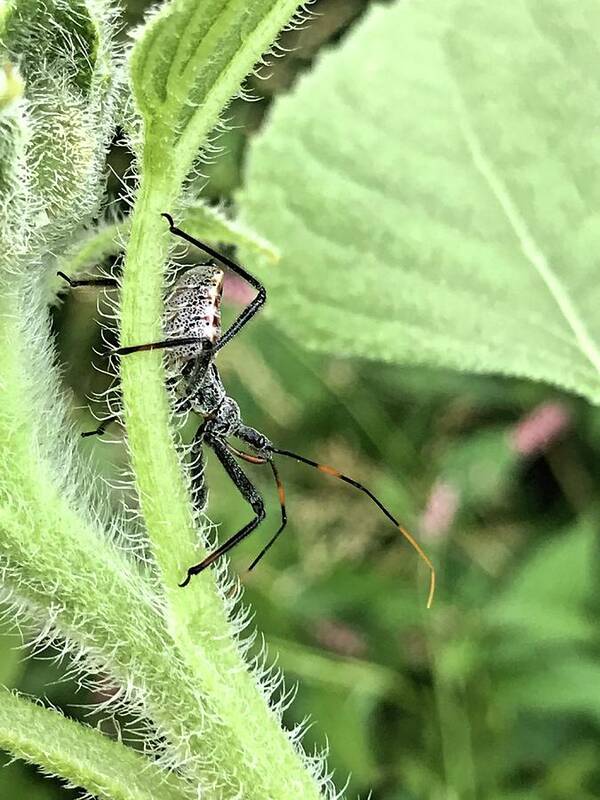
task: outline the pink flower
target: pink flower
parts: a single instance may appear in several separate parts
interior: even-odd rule
[[[253,299],[256,294],[256,290],[249,286],[248,283],[238,276],[225,273],[224,284],[224,296],[226,301],[235,305],[247,305]]]
[[[517,424],[510,433],[510,444],[521,456],[530,457],[542,451],[565,432],[571,424],[571,414],[567,406],[563,402],[554,401],[538,405]]]
[[[438,480],[433,486],[420,522],[420,529],[424,537],[432,539],[443,536],[451,526],[458,508],[460,499],[458,489],[448,482],[443,480]]]

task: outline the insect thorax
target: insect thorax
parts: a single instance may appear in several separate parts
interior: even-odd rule
[[[210,265],[204,265],[189,269],[179,277],[166,299],[164,317],[165,338],[192,337],[202,339],[212,345],[221,337],[221,314],[220,309],[223,287],[223,272],[220,268]],[[182,362],[195,358],[202,352],[203,346],[200,342],[174,348],[170,354],[175,361]]]
[[[214,414],[226,398],[226,392],[217,369],[214,363],[207,364],[206,369],[202,371],[203,362],[199,362],[200,372],[192,373],[187,379],[185,378],[180,386],[183,390],[191,408],[198,413],[205,415]]]

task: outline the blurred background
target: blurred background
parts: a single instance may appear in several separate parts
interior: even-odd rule
[[[308,752],[329,746],[329,764],[340,788],[350,774],[347,797],[371,795],[373,800],[510,800],[576,798],[583,800],[600,797],[600,633],[595,623],[599,604],[591,591],[595,580],[600,412],[581,400],[529,382],[316,356],[285,334],[285,320],[257,319],[218,356],[225,384],[241,406],[245,419],[282,447],[331,464],[368,485],[417,536],[438,569],[438,590],[432,610],[425,610],[429,575],[416,555],[367,498],[342,483],[289,460],[280,465],[287,492],[290,527],[254,573],[245,570],[278,518],[277,498],[268,476],[256,468],[252,473],[273,514],[264,529],[232,552],[232,570],[240,575],[257,624],[291,684],[298,681],[297,698],[285,716],[289,727],[310,718],[304,742]],[[336,42],[363,16],[368,0],[320,0],[311,8],[319,14],[305,30],[288,33],[281,42],[292,51],[274,62],[269,79],[251,83],[261,103],[235,102],[229,112],[234,128],[221,137],[224,153],[205,169],[204,198],[230,205],[242,181],[245,150],[273,98],[289,89],[322,48]],[[92,368],[93,348],[101,344],[96,292],[85,290],[70,294],[55,312],[57,340],[81,430],[95,426],[87,397],[106,388],[106,377]],[[13,648],[18,637],[5,631],[0,640],[0,682],[51,701],[72,716],[85,718],[85,705],[98,700],[61,677],[65,668]],[[248,521],[248,507],[209,456],[210,515],[222,540]],[[79,796],[20,763],[0,770],[0,798],[46,800]],[[113,478],[125,461],[124,448],[98,439],[86,439],[102,475]],[[109,195],[117,198],[128,155],[116,145],[110,155]],[[230,280],[226,313],[234,315],[245,288]],[[140,20],[146,4],[132,0],[123,4],[128,26]],[[101,417],[106,411],[96,403],[93,411]]]

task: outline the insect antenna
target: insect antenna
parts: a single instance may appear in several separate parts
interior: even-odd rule
[[[400,524],[379,499],[366,487],[357,481],[334,468],[314,461],[298,454],[271,446],[270,450],[275,454],[293,459],[317,469],[326,474],[341,480],[360,490],[370,498],[393,524],[397,527],[402,535],[411,545],[430,570],[430,585],[427,603],[427,608],[431,607],[435,590],[436,578],[435,568],[426,554],[410,532]]]
[[[82,432],[81,435],[84,438],[97,435],[97,436],[101,436],[105,433],[108,426],[119,419],[119,415],[111,415],[100,422],[99,426],[96,429]]]

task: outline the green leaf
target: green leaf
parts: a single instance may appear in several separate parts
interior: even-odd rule
[[[538,661],[536,667],[524,675],[514,674],[498,690],[506,704],[519,709],[531,709],[558,714],[576,714],[588,717],[597,722],[600,718],[600,693],[598,689],[600,682],[600,665],[590,657],[574,653],[561,660],[554,659],[545,663],[544,669],[540,670]]]
[[[582,608],[592,593],[594,582],[592,566],[597,529],[597,520],[591,518],[583,520],[564,534],[555,535],[549,529],[549,540],[540,546],[520,568],[511,583],[493,604],[498,608],[505,604],[509,606],[528,606],[534,599],[547,610],[552,606],[574,609]]]
[[[14,186],[6,187],[12,193],[0,199],[19,219],[21,228],[44,229],[45,238],[58,238],[65,228],[71,230],[96,208],[100,197],[106,146],[112,129],[117,67],[113,57],[111,17],[108,3],[88,0],[11,0],[4,7],[0,19],[0,61],[19,66],[24,84],[24,95],[27,102],[20,107],[18,117],[21,127],[27,132],[25,145],[20,153],[13,152],[13,172],[20,170],[22,210],[16,211],[13,207]]]
[[[148,759],[122,744],[108,738],[96,730],[66,718],[56,711],[43,708],[0,687],[0,746],[14,756],[38,765],[46,772],[59,775],[74,786],[82,787],[102,800],[181,800],[185,791],[185,784],[173,775],[168,776]]]
[[[600,155],[597,116],[600,99],[597,41],[589,34],[600,26],[600,2],[571,3],[565,0],[493,3],[482,0],[437,0],[374,7],[335,52],[328,53],[291,93],[277,102],[268,123],[251,146],[247,167],[247,185],[240,199],[244,219],[283,251],[281,268],[265,272],[273,311],[291,333],[311,347],[340,354],[519,376],[553,383],[600,403],[600,325],[598,321],[597,254],[600,245],[598,163]]]
[[[568,646],[577,641],[587,641],[592,638],[594,629],[593,621],[585,609],[585,603],[592,594],[594,583],[592,567],[597,525],[593,519],[586,519],[563,535],[555,535],[535,551],[531,557],[517,570],[516,575],[501,594],[485,612],[492,625],[513,631],[511,644],[530,652],[533,643],[539,647],[543,645]],[[515,632],[520,632],[521,636],[515,637]]]
[[[173,168],[179,176],[185,176],[223,110],[235,94],[255,63],[272,43],[283,26],[287,24],[299,4],[295,0],[175,0],[164,4],[146,26],[132,53],[130,64],[133,93],[145,124],[145,147],[156,160],[159,152],[173,160]]]
[[[90,12],[90,4],[84,0],[72,0],[68,3],[63,0],[9,0],[1,21],[3,42],[11,53],[24,56],[22,66],[25,83],[42,81],[55,71],[67,76],[82,92],[87,93],[91,90],[94,67],[100,43],[100,32],[97,22]],[[42,75],[41,64],[45,69],[46,75]]]
[[[246,248],[271,262],[277,262],[280,257],[279,251],[267,240],[257,234],[253,230],[237,221],[229,218],[224,211],[220,210],[201,201],[196,201],[183,210],[183,216],[180,226],[198,238],[204,238],[214,242]]]

